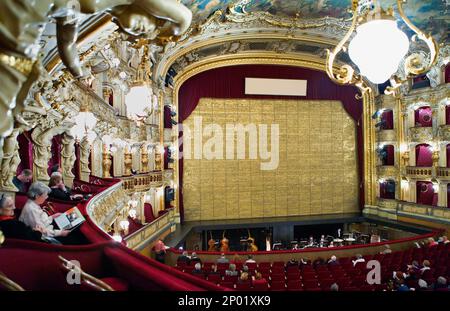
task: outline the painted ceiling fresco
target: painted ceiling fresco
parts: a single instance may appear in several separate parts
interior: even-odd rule
[[[347,18],[351,16],[348,11],[351,6],[351,0],[250,0],[246,8],[247,12],[265,11],[275,15],[293,16],[298,12],[302,18],[318,18],[327,16],[341,18]],[[409,0],[403,5],[405,12],[420,29],[430,32],[440,41],[448,41],[448,33],[450,18],[449,14],[450,6],[450,0]],[[194,23],[202,22],[212,13],[219,9],[225,11],[228,6],[239,1],[233,0],[181,0],[185,5],[190,8],[194,16]],[[396,7],[396,0],[380,0],[381,6],[385,8],[392,6]]]

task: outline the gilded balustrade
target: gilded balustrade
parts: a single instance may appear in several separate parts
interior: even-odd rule
[[[123,183],[123,189],[127,192],[125,193],[131,194],[137,192],[144,192],[150,190],[150,188],[155,188],[163,186],[163,176],[161,171],[154,171],[149,173],[136,175],[128,177],[124,177],[120,178]]]
[[[437,167],[436,172],[437,170],[437,177],[441,180],[450,180],[450,168],[446,167]]]
[[[419,178],[417,179],[424,178],[432,178],[432,167],[423,167],[407,166],[406,169],[406,173],[409,178]]]
[[[413,203],[399,203],[397,213],[400,216],[412,216],[433,221],[437,221],[441,222],[450,223],[450,209],[446,207],[433,206],[427,205],[421,205]]]

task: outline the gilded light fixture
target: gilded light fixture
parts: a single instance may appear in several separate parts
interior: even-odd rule
[[[139,123],[143,122],[145,118],[153,113],[154,101],[156,100],[156,96],[154,95],[150,86],[151,85],[150,76],[150,66],[148,58],[148,45],[144,45],[144,49],[141,62],[137,70],[135,81],[131,85],[129,93],[126,96],[125,101],[127,109],[127,114],[129,118]]]
[[[393,9],[383,10],[376,0],[372,1],[371,6],[359,5],[359,1],[353,0],[352,5],[353,17],[349,31],[332,51],[327,50],[326,71],[329,77],[337,84],[346,85],[353,84],[363,89],[363,76],[375,84],[382,83],[390,79],[392,87],[387,88],[386,94],[393,94],[400,85],[406,81],[395,75],[402,60],[409,51],[410,42],[407,36],[397,27]],[[405,15],[403,9],[403,3],[407,0],[397,0],[398,12],[403,22],[416,34],[412,37],[412,41],[420,40],[426,43],[429,50],[429,55],[426,60],[420,53],[411,53],[404,61],[404,70],[406,79],[427,72],[436,63],[438,52],[438,45],[431,35],[425,34],[415,26]],[[333,68],[337,55],[342,51],[347,51],[345,45],[356,29],[356,34],[348,44],[348,53],[351,59],[358,67],[359,74],[348,64],[342,65],[336,72]]]

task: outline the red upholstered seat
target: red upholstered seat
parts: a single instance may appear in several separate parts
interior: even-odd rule
[[[218,274],[210,274],[207,276],[207,280],[213,283],[218,284],[221,280],[221,276]]]
[[[129,285],[127,281],[120,278],[114,277],[105,277],[107,278],[102,278],[101,280],[110,286],[116,291],[128,291],[129,289]]]
[[[245,282],[239,283],[236,284],[236,290],[246,291],[251,289],[251,285],[250,280],[249,282]]]
[[[288,281],[287,284],[287,290],[290,291],[302,291],[303,289],[302,284],[299,280]]]
[[[273,291],[285,291],[286,289],[285,282],[283,281],[272,281],[270,285],[270,290]]]

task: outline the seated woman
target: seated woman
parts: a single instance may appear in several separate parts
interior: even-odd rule
[[[60,200],[69,201],[79,200],[83,199],[83,195],[79,194],[72,195],[69,190],[65,187],[61,174],[57,173],[53,173],[50,178],[49,187],[51,188],[51,192],[49,193],[49,197]]]
[[[42,233],[43,229],[38,226],[33,229],[21,222],[17,220],[14,213],[15,207],[12,197],[3,194],[0,198],[0,229],[3,233],[6,238],[24,239],[27,240],[42,241]]]
[[[78,229],[72,230],[73,231],[54,229],[53,224],[54,219],[61,215],[61,213],[57,213],[50,216],[39,206],[46,201],[51,190],[50,188],[41,182],[35,182],[31,185],[27,195],[29,199],[24,206],[21,214],[19,218],[20,221],[33,228],[39,227],[42,228],[43,239],[55,244],[82,244],[83,242]]]

